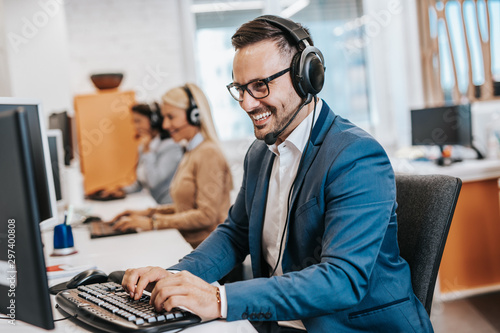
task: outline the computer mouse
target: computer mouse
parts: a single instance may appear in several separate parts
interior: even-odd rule
[[[76,275],[70,280],[68,281],[67,286],[66,284],[67,289],[73,289],[78,287],[82,285],[86,285],[90,284],[97,283],[107,282],[108,278],[107,274],[102,271],[94,269],[90,269],[80,273]]]
[[[125,271],[113,271],[115,272],[111,272],[108,276],[108,280],[115,283],[120,284],[122,283],[123,277],[125,273]]]

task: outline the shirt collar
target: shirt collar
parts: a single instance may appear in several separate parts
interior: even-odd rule
[[[204,139],[203,135],[199,132],[187,143],[186,147],[186,151],[190,151],[194,149],[200,144],[204,141]]]
[[[311,129],[311,121],[313,121],[313,127],[320,113],[322,106],[322,100],[318,98],[316,105],[315,112],[311,112],[289,135],[279,146],[275,144],[268,146],[269,150],[275,154],[275,155],[279,155],[279,148],[280,148],[287,144],[292,144],[298,150],[302,153],[305,147],[306,143],[309,138],[309,133]],[[314,122],[312,119],[314,113]]]

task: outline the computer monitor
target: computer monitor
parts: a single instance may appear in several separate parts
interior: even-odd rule
[[[42,106],[40,101],[31,99],[9,98],[0,98],[0,113],[21,107],[25,110],[28,122],[29,134],[29,144],[34,161],[35,185],[37,196],[40,221],[42,229],[56,225],[58,221],[57,206],[55,196],[55,191],[50,156],[47,139],[44,115],[42,111]]]
[[[469,147],[473,147],[472,140],[471,109],[470,104],[465,105],[456,105],[430,108],[411,110],[412,145],[436,145],[442,147],[448,145],[459,145]]]
[[[61,130],[57,129],[49,129],[47,132],[48,145],[49,149],[51,162],[53,179],[54,181],[55,195],[57,203],[58,208],[61,207],[60,212],[66,205],[65,181],[64,172],[65,164],[64,159],[63,136]]]
[[[49,330],[54,328],[53,316],[48,287],[39,221],[40,221],[37,197],[39,193],[36,189],[35,161],[31,147],[27,112],[19,110],[3,110],[0,114],[0,155],[2,159],[0,167],[0,313],[7,315],[11,324],[16,324],[16,321],[23,321]]]
[[[49,119],[49,129],[58,129],[62,131],[63,147],[65,152],[64,159],[64,163],[69,166],[71,161],[74,156],[73,148],[72,121],[72,117],[70,117],[66,111],[50,114]]]

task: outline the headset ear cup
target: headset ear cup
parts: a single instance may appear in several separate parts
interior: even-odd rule
[[[189,110],[187,117],[188,121],[191,125],[198,126],[200,126],[200,114],[198,109],[196,108],[192,108],[194,109]]]
[[[318,94],[321,91],[324,84],[324,68],[323,64],[318,56],[314,53],[310,53],[306,55],[306,59],[304,64],[303,75],[302,86],[305,92],[314,95]]]
[[[154,110],[153,108],[150,118],[151,129],[157,130],[161,129],[162,125],[163,119],[159,110]]]
[[[299,97],[303,98],[307,96],[307,94],[302,87],[302,77],[300,71],[300,64],[301,52],[297,52],[292,59],[290,69],[291,67],[290,73],[292,81],[293,86]]]

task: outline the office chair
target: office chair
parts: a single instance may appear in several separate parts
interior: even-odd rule
[[[396,179],[397,199],[398,241],[401,256],[409,263],[413,288],[414,292],[430,315],[434,290],[440,264],[448,233],[461,188],[462,183],[459,178],[442,175],[403,175],[397,174]]]

